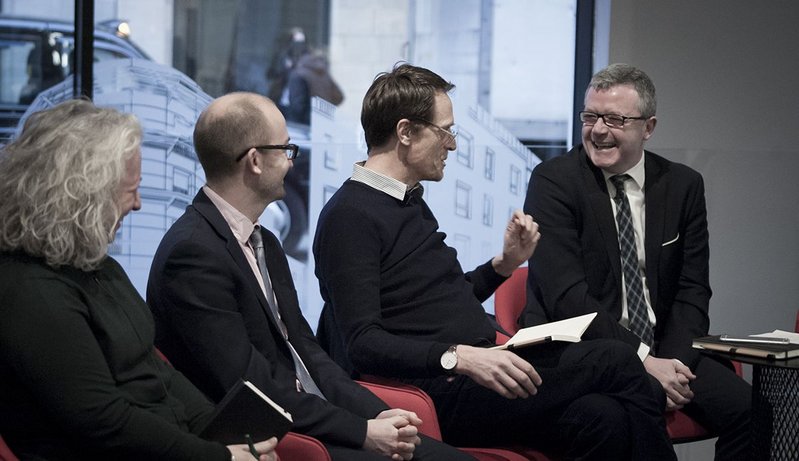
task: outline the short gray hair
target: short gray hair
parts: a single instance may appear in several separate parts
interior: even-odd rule
[[[45,260],[48,265],[55,267],[66,265],[89,271],[97,268],[106,256],[120,213],[117,205],[118,191],[128,161],[140,149],[142,130],[135,116],[112,109],[97,107],[87,100],[72,100],[30,115],[19,137],[5,148],[0,156],[0,232],[0,251],[20,251]]]
[[[622,63],[616,63],[610,65],[596,73],[592,78],[589,84],[589,89],[600,90],[605,90],[614,86],[628,84],[633,86],[639,96],[639,103],[638,107],[643,117],[651,117],[655,115],[657,106],[655,87],[649,76],[641,70],[631,65]]]

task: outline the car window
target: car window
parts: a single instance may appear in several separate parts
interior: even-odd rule
[[[13,136],[20,118],[39,93],[63,81],[71,72],[74,67],[74,39],[70,24],[50,23],[24,18],[6,18],[0,15],[0,147]],[[146,54],[131,42],[98,28],[95,32],[94,49],[94,63],[121,58],[135,58],[149,59]]]
[[[64,62],[64,67],[60,68],[51,64],[45,65],[48,60],[49,56],[42,56],[38,39],[34,37],[30,38],[0,38],[0,103],[7,104],[29,104],[39,92],[63,80],[68,75],[67,68],[71,71],[69,63]],[[130,57],[124,50],[108,47],[103,44],[97,43],[94,52],[94,62]],[[71,53],[74,46],[71,37],[61,37],[62,46]],[[64,53],[62,59],[67,59],[72,55]]]
[[[19,104],[21,95],[30,90],[29,84],[31,79],[29,64],[29,59],[33,59],[36,41],[12,38],[0,38],[0,103],[7,104]]]
[[[112,59],[127,58],[131,57],[129,53],[128,54],[118,51],[119,50],[101,48],[96,46],[94,50],[94,62],[104,61],[107,60]]]

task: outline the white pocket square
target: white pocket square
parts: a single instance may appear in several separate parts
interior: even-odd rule
[[[663,243],[661,246],[664,247],[673,243],[679,240],[680,234],[679,236],[679,232],[676,237],[669,241]]]

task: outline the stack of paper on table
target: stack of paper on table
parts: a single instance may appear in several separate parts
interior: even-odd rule
[[[698,349],[704,349],[748,356],[779,360],[784,360],[799,356],[799,334],[775,329],[773,332],[737,337],[731,337],[727,335],[715,335],[698,338],[693,341],[692,347]]]

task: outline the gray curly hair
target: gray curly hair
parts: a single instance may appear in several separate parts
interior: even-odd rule
[[[19,137],[4,148],[0,156],[0,251],[20,251],[44,259],[48,265],[55,267],[67,265],[86,271],[96,269],[106,256],[120,213],[117,203],[118,189],[126,169],[126,163],[140,148],[142,130],[135,116],[107,108],[100,108],[85,100],[72,100],[30,115]]]

